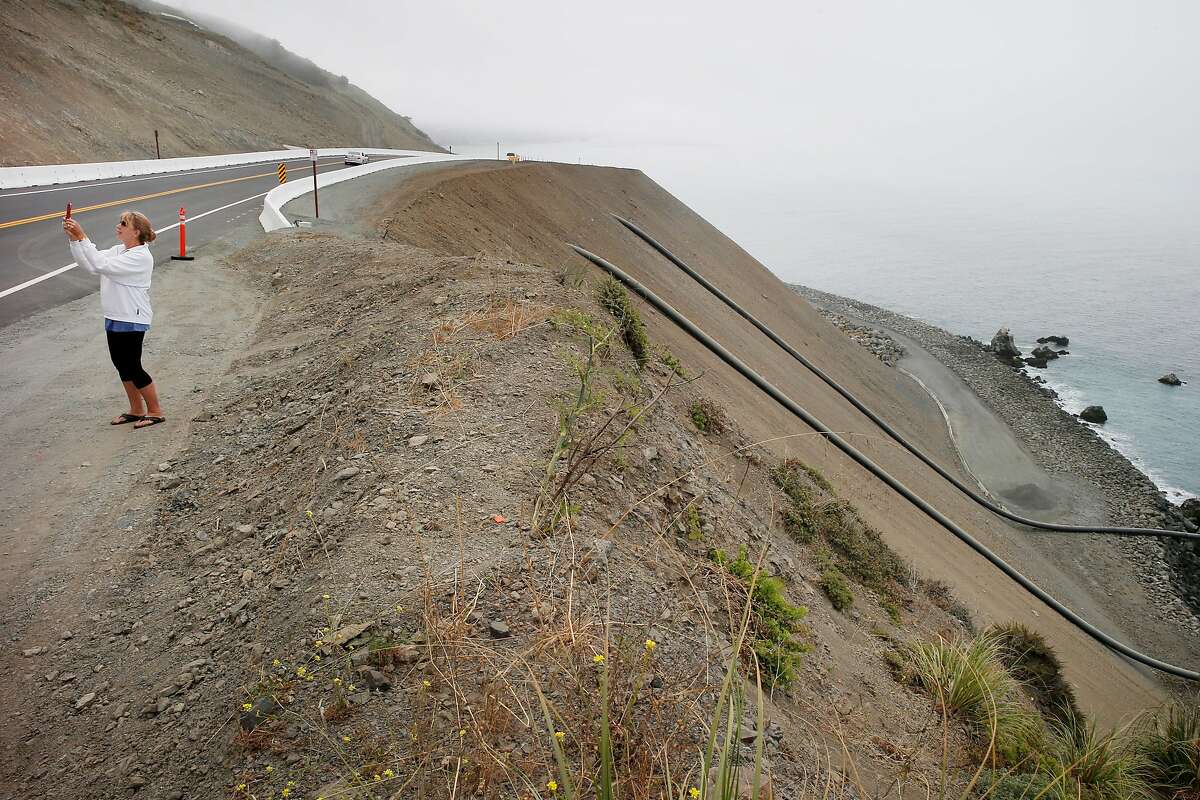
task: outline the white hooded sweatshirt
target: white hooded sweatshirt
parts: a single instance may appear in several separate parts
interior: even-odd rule
[[[105,318],[117,321],[151,324],[152,316],[149,293],[154,260],[146,244],[126,249],[122,243],[101,252],[89,239],[70,242],[70,250],[78,265],[88,272],[100,276],[101,305]]]

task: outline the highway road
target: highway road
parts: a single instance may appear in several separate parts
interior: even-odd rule
[[[121,210],[137,210],[147,215],[157,232],[176,224],[180,206],[187,208],[187,241],[189,251],[221,236],[224,225],[249,210],[259,212],[264,194],[277,185],[276,162],[253,164],[35,188],[0,191],[0,329],[39,311],[89,294],[98,290],[99,279],[78,268],[64,269],[72,261],[60,221],[68,200],[73,204],[73,214],[101,249],[117,243],[113,230]],[[157,267],[178,252],[178,229],[163,232],[151,247]],[[289,181],[312,179],[311,163],[305,158],[287,162]],[[319,161],[318,172],[342,169],[345,164],[338,158]]]

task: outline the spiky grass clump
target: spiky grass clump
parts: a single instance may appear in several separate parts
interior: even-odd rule
[[[1119,732],[1099,734],[1094,725],[1068,715],[1065,719],[1052,721],[1053,737],[1049,763],[1044,762],[1043,767],[1056,782],[1054,788],[1061,796],[1071,798],[1083,797],[1089,800],[1140,800],[1149,796],[1149,788],[1145,780],[1146,760],[1131,741],[1121,736]]]
[[[1064,720],[1068,718],[1078,719],[1082,717],[1072,689],[1063,676],[1061,664],[1053,650],[1040,634],[1017,622],[989,627],[988,634],[996,638],[1000,646],[999,655],[1001,662],[1017,680],[1023,683],[1041,712],[1049,717]]]
[[[1157,714],[1149,718],[1136,741],[1136,746],[1145,763],[1145,775],[1149,786],[1168,797],[1176,799],[1200,797],[1200,705],[1173,703]]]
[[[614,278],[610,277],[600,284],[597,294],[600,305],[617,320],[622,337],[639,366],[645,366],[651,354],[650,344],[643,323],[624,286]]]
[[[994,637],[982,636],[971,639],[952,641],[940,638],[934,641],[920,641],[909,644],[907,653],[911,679],[929,693],[948,714],[962,719],[993,744],[995,753],[1007,761],[1015,763],[1036,751],[1043,737],[1044,727],[1039,714],[1022,704],[1019,685],[999,661],[999,644]]]

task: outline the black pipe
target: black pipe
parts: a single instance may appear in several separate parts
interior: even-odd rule
[[[934,461],[905,438],[851,393],[782,339],[772,330],[746,311],[742,307],[635,224],[613,213],[615,219],[669,260],[771,340],[843,397],[900,445],[977,503],[996,514],[1014,522],[1036,529],[1059,532],[1107,534],[1129,536],[1143,536],[1200,540],[1200,534],[1154,528],[1104,527],[1093,527],[1044,522],[1016,514],[980,495]]]
[[[963,529],[905,486],[797,404],[643,285],[609,262],[573,243],[572,248],[583,257],[602,268],[653,306],[679,327],[785,408],[827,439],[848,456],[870,472],[982,556],[1029,592],[1085,633],[1106,647],[1144,665],[1188,680],[1200,680],[1200,673],[1175,666],[1148,656],[1116,640],[1074,613],[1000,558]]]

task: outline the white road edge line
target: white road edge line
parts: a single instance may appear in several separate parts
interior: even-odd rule
[[[78,183],[67,186],[58,186],[41,189],[9,193],[5,193],[0,189],[0,199],[39,193],[79,190],[102,186],[157,179],[198,175],[251,167],[260,167],[267,164],[279,162],[271,161],[259,162],[198,170],[184,170],[176,172],[162,173],[98,183]],[[301,163],[306,166],[311,163],[309,158],[284,159],[286,164]],[[328,161],[318,161],[318,167],[337,162],[340,159],[334,158]]]
[[[73,262],[67,265],[0,292],[0,299],[32,286],[77,267],[77,262]],[[266,192],[254,196],[242,199],[188,218],[189,223],[239,204],[264,197],[268,193]],[[177,222],[169,226],[156,230],[156,235],[161,234],[178,227],[179,223]]]

